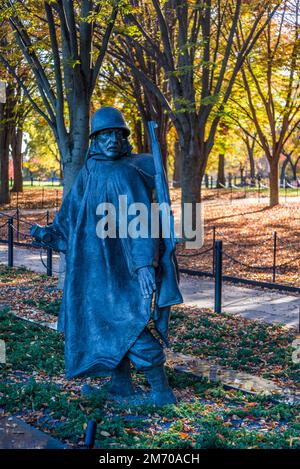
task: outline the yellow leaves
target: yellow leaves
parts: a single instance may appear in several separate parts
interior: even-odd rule
[[[189,434],[188,434],[184,432],[180,432],[179,435],[181,439],[188,439],[189,438]]]
[[[140,431],[136,430],[133,428],[125,428],[125,432],[129,434],[140,434]]]
[[[257,406],[257,403],[255,402],[250,402],[245,405],[245,410],[248,411],[248,409],[252,408]]]
[[[220,433],[216,433],[217,437],[222,441],[226,441],[225,437],[223,437],[225,436]]]
[[[289,441],[289,445],[292,449],[294,441],[300,441],[300,437],[290,437]]]

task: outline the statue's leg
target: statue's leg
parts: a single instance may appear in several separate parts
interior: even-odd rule
[[[113,397],[122,397],[129,396],[134,394],[134,388],[132,383],[130,367],[130,361],[126,355],[123,358],[116,368],[111,372],[112,378],[110,384],[109,390],[109,394]],[[102,388],[97,386],[92,386],[88,384],[84,384],[81,389],[81,395],[88,396],[92,394],[97,394]],[[95,377],[103,376],[107,376],[109,374],[106,372],[100,372],[93,375]]]
[[[130,359],[137,370],[143,372],[151,387],[150,399],[150,403],[160,406],[169,404],[173,404],[177,402],[175,395],[169,385],[165,370],[165,365],[166,357],[161,343],[151,333],[148,328],[145,328],[134,344],[130,349],[127,354]]]
[[[165,365],[159,365],[159,366],[147,369],[144,370],[144,373],[151,387],[151,399],[153,404],[160,406],[171,404],[176,404],[177,400],[175,395],[173,391],[169,385],[167,377],[165,371]]]
[[[126,355],[121,361],[114,371],[112,372],[112,376],[111,385],[109,390],[110,394],[120,396],[128,396],[134,394],[134,388],[132,383],[130,367],[130,360]]]

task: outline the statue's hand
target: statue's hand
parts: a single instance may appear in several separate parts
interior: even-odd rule
[[[155,291],[156,290],[155,275],[154,267],[150,266],[146,266],[146,267],[139,268],[137,271],[138,278],[141,290],[143,297],[146,299],[151,297],[154,290]]]

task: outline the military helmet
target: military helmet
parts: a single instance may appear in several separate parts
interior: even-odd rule
[[[108,129],[122,129],[128,138],[130,131],[121,112],[117,108],[106,106],[108,107],[103,107],[99,109],[93,114],[91,122],[91,127],[90,138],[98,132]]]

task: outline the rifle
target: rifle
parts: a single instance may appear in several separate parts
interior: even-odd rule
[[[163,220],[168,221],[169,233],[170,237],[163,237],[164,247],[164,251],[159,260],[162,271],[163,280],[158,295],[157,303],[159,307],[166,307],[175,304],[183,303],[183,299],[179,289],[176,268],[176,259],[175,255],[176,243],[173,214],[171,210],[171,204],[167,179],[163,165],[160,148],[155,131],[157,127],[157,123],[153,121],[148,121],[148,128],[155,169],[155,181],[156,199],[159,206],[159,215],[160,225],[162,226]]]
[[[48,248],[49,247],[59,252],[66,252],[67,247],[65,242],[55,230],[50,226],[52,225],[41,226],[37,224],[32,224],[30,228],[30,235],[36,240],[32,242],[32,246]]]

